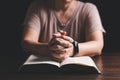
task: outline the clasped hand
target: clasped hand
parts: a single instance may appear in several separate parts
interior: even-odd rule
[[[73,43],[72,45],[73,39],[71,37],[67,36],[66,37],[66,32],[65,32],[61,30],[58,32],[53,34],[53,37],[49,43],[49,47],[50,53],[49,53],[51,57],[55,60],[60,61],[62,61],[67,58],[73,55]]]

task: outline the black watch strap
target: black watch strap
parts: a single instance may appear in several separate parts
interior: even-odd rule
[[[78,43],[79,42],[76,41],[72,42],[74,49],[74,51],[73,56],[74,56],[79,53],[79,48]]]

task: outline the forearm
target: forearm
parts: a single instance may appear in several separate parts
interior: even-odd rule
[[[22,47],[26,52],[38,55],[44,56],[48,56],[49,49],[48,48],[48,43],[42,43],[36,42],[26,41],[28,40],[24,41],[26,40],[22,41]]]
[[[103,43],[100,43],[96,41],[91,41],[87,42],[81,43],[78,44],[79,48],[79,53],[75,56],[89,56],[100,55],[103,47]]]

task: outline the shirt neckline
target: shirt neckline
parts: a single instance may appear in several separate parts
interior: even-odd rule
[[[73,16],[74,18],[77,13],[79,9],[79,5],[80,6],[78,1],[77,6],[74,11],[71,17],[69,17],[69,18],[65,23],[61,23],[58,18],[54,10],[53,9],[53,13],[57,21],[58,26],[62,27],[60,28],[64,28],[72,23],[70,22],[74,19]]]

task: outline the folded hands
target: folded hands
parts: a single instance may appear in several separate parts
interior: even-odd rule
[[[53,37],[49,43],[49,50],[50,52],[49,53],[51,57],[55,60],[60,61],[62,61],[67,58],[73,55],[73,46],[72,42],[74,41],[71,37],[67,36],[66,37],[66,32],[61,30],[58,32],[53,34]]]

